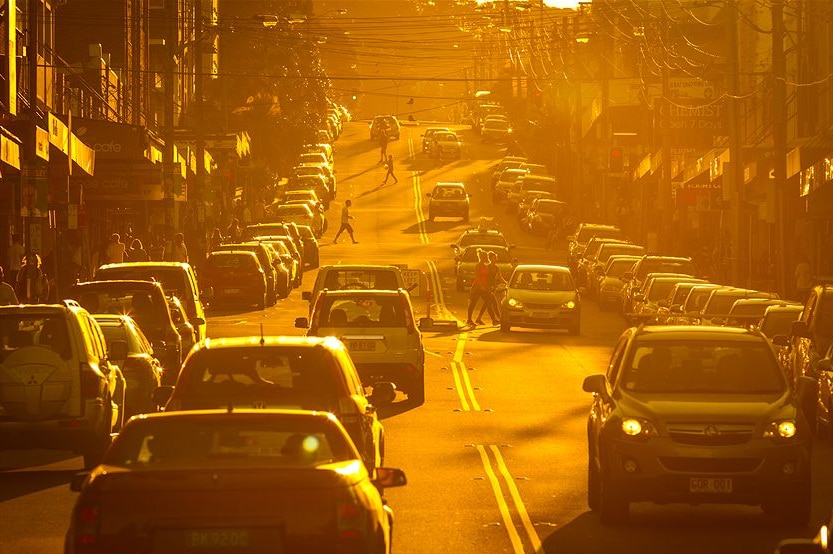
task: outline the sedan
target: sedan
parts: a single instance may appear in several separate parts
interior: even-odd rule
[[[452,131],[437,131],[432,138],[432,153],[433,157],[439,159],[441,162],[446,159],[457,159],[461,158],[462,152],[462,148],[461,143],[456,133]]]
[[[267,284],[264,271],[255,253],[242,250],[232,251],[214,251],[208,255],[202,274],[205,284],[213,290],[209,301],[216,307],[220,305],[239,304],[247,305],[254,304],[261,310],[265,309],[267,296]]]
[[[511,276],[501,310],[501,331],[506,332],[510,331],[512,326],[538,328],[565,328],[572,336],[580,333],[581,310],[580,297],[568,268],[560,266],[538,265],[518,265]]]
[[[406,485],[405,473],[395,468],[366,469],[357,450],[341,423],[331,413],[294,410],[226,410],[155,414],[130,420],[93,472],[75,476],[70,489],[80,492],[71,515],[64,550],[69,554],[80,552],[359,552],[390,553],[392,537],[392,512],[382,497],[383,488]]]

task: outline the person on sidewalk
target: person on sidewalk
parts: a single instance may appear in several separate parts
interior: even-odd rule
[[[176,233],[173,238],[173,242],[171,254],[171,261],[182,263],[189,263],[188,251],[184,241],[184,237],[183,233]]]
[[[105,263],[123,263],[126,250],[126,245],[121,240],[119,233],[112,233],[105,249]]]
[[[386,184],[388,177],[392,177],[394,180],[394,184],[398,184],[398,179],[394,173],[394,165],[393,154],[389,154],[385,166],[387,170],[383,184]]]
[[[16,293],[21,303],[33,304],[42,303],[48,298],[49,289],[47,279],[43,272],[41,259],[39,255],[30,251],[25,257],[25,261],[17,275],[16,289]]]
[[[142,243],[140,239],[134,238],[131,243],[130,248],[126,255],[131,262],[146,262],[150,260],[149,256]]]
[[[342,209],[341,218],[341,225],[333,240],[334,244],[338,242],[338,239],[342,232],[347,231],[353,243],[355,244],[359,241],[356,241],[353,235],[353,229],[349,221],[354,218],[349,212],[349,210],[352,205],[352,200],[346,200]]]
[[[15,305],[19,303],[13,287],[4,281],[4,271],[2,266],[0,266],[0,306],[11,305]]]
[[[12,285],[16,284],[17,273],[21,268],[25,251],[20,234],[14,234],[8,250],[8,283]]]

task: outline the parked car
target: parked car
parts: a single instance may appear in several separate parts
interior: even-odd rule
[[[620,228],[610,225],[591,223],[579,223],[574,231],[568,238],[568,266],[571,270],[576,271],[579,258],[581,257],[587,244],[592,237],[625,239]]]
[[[299,225],[298,228],[301,234],[304,247],[305,255],[303,261],[303,266],[311,268],[317,268],[319,265],[320,256],[319,255],[319,243],[311,227],[304,225]]]
[[[723,285],[711,283],[703,283],[692,286],[682,303],[678,307],[670,306],[666,324],[671,325],[689,325],[696,324],[699,320],[703,307],[710,297],[713,290],[724,288],[731,288]]]
[[[674,286],[681,283],[692,284],[706,283],[701,279],[697,279],[687,275],[660,273],[652,273],[647,276],[640,291],[634,293],[633,300],[633,312],[625,315],[632,324],[642,323],[649,324],[655,324],[659,323],[658,319],[660,303],[667,298],[669,293]]]
[[[253,275],[257,273],[250,265],[239,259],[237,263],[231,258],[222,258],[223,262],[218,259],[206,265],[205,281],[222,282],[224,287],[230,287],[238,292],[214,291],[213,302],[225,302],[225,297],[229,295],[233,298],[241,296],[248,300],[255,300],[251,303],[259,304],[259,277],[254,277],[254,283],[235,283],[236,278],[243,278],[238,274]],[[258,266],[262,272],[266,283],[266,305],[274,305],[279,297],[284,297],[288,294],[288,290],[281,290],[283,286],[278,277],[278,271],[275,267],[276,261],[273,257],[272,252],[267,246],[257,241],[246,241],[248,242],[223,244],[212,252],[250,252],[256,255],[258,262]]]
[[[703,306],[700,315],[692,322],[701,325],[724,325],[728,318],[732,306],[737,300],[742,299],[756,298],[761,299],[779,299],[778,294],[733,287],[723,287],[712,291],[708,299]]]
[[[197,341],[197,332],[193,325],[188,318],[184,307],[181,301],[175,296],[166,296],[170,313],[174,324],[181,338],[182,352],[182,357],[184,358]]]
[[[110,362],[118,366],[124,378],[125,383],[124,414],[125,421],[134,415],[155,412],[159,409],[153,399],[154,390],[162,384],[163,368],[155,356],[153,348],[137,323],[129,315],[107,314],[94,314],[93,317],[101,328],[110,357]],[[116,358],[114,354],[125,356]],[[123,347],[118,343],[125,343]]]
[[[610,256],[617,255],[641,256],[645,254],[645,249],[643,246],[613,239],[608,239],[612,241],[607,243],[607,239],[602,239],[596,252],[588,256],[587,248],[585,250],[584,263],[585,265],[583,269],[586,273],[586,285],[589,293],[592,297],[596,297],[597,293],[597,283],[595,279],[596,271],[598,267],[604,268],[606,263]],[[582,270],[581,268],[577,271],[581,274]]]
[[[595,273],[596,286],[595,287],[597,291],[596,295],[600,309],[604,311],[614,308],[614,309],[621,310],[623,303],[623,292],[625,283],[623,279],[624,274],[631,271],[636,262],[640,259],[640,256],[622,255],[614,255],[609,258],[603,269],[596,268]]]
[[[259,310],[263,310],[267,306],[268,290],[266,275],[255,253],[248,250],[216,250],[208,254],[202,273],[205,283],[212,288],[211,304],[214,308],[219,307],[256,305]]]
[[[408,293],[404,289],[392,290],[332,290],[325,289],[318,296],[309,318],[296,318],[295,326],[306,330],[307,336],[335,336],[345,344],[365,386],[377,388],[379,383],[393,383],[407,395],[410,401],[420,405],[425,401],[425,357],[422,338]]]
[[[696,269],[691,259],[686,257],[651,255],[644,255],[635,265],[631,272],[626,273],[622,278],[626,283],[623,293],[624,300],[622,312],[626,314],[633,312],[633,294],[640,290],[646,276],[650,273],[672,273],[685,275],[696,276]]]
[[[501,311],[501,331],[508,332],[513,327],[552,328],[564,328],[572,335],[580,334],[581,318],[581,305],[580,296],[568,268],[559,266],[521,264],[515,267],[509,280]]]
[[[265,336],[213,339],[199,343],[183,364],[182,374],[173,387],[163,387],[158,390],[156,400],[168,411],[199,410],[227,407],[240,408],[257,407],[266,409],[290,407],[333,412],[342,422],[359,450],[369,469],[382,465],[385,453],[384,430],[372,401],[367,395],[353,361],[343,343],[333,338]]]
[[[722,503],[756,504],[789,524],[807,525],[811,508],[811,431],[804,408],[814,400],[816,382],[806,378],[795,391],[777,362],[766,337],[756,332],[737,328],[656,326],[626,329],[614,348],[606,374],[586,376],[582,389],[593,394],[588,426],[588,504],[606,525],[627,520],[631,502],[684,503],[689,504]]]
[[[184,354],[182,346],[182,338],[173,319],[165,293],[160,283],[148,281],[94,281],[73,284],[68,294],[88,311],[94,314],[126,314],[131,316],[138,324],[152,345],[155,357],[161,362],[164,371],[163,378],[166,382],[172,382],[176,379]]]
[[[80,493],[71,514],[64,550],[67,554],[90,552],[133,552],[140,545],[153,545],[153,551],[306,552],[391,552],[394,513],[382,497],[385,488],[405,485],[405,473],[395,468],[366,469],[342,424],[331,413],[294,410],[219,410],[184,413],[161,413],[131,420],[94,471],[73,477],[71,489]]]
[[[324,221],[324,217],[323,210],[315,209],[315,212],[305,200],[298,203],[284,203],[280,205],[272,207],[270,215],[271,221],[290,222],[294,222],[300,225],[306,225],[312,227],[318,236],[323,235]]]
[[[461,217],[464,222],[469,221],[469,196],[463,183],[459,182],[438,182],[432,192],[426,194],[430,199],[428,210],[428,221],[434,221],[436,217]]]
[[[95,273],[95,280],[155,280],[161,284],[166,294],[176,296],[182,301],[186,308],[187,315],[197,331],[199,340],[206,337],[206,321],[203,304],[201,300],[201,293],[196,274],[190,264],[175,262],[125,262],[105,265],[98,268]]]
[[[123,423],[126,387],[120,370],[112,360],[124,359],[127,348],[124,343],[114,344],[109,352],[99,324],[75,301],[68,300],[59,305],[20,305],[0,307],[0,449],[40,449],[69,450],[83,455],[85,469],[97,464],[110,443],[111,434],[119,431]]]

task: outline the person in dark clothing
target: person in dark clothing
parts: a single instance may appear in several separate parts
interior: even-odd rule
[[[496,325],[500,323],[500,307],[497,301],[496,294],[496,287],[506,282],[497,263],[497,254],[492,251],[488,251],[488,294],[490,303],[482,305],[476,321],[477,325],[484,325],[482,319],[484,312],[488,309],[492,320],[492,324]]]
[[[131,243],[129,251],[127,253],[127,257],[130,262],[144,262],[149,261],[149,256],[142,243],[140,239],[133,239]]]
[[[393,154],[388,155],[386,166],[387,172],[383,181],[383,184],[386,184],[388,177],[393,177],[394,181],[394,185],[398,183],[398,179],[394,173],[394,165]]]

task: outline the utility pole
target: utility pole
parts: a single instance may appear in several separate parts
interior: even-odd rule
[[[164,3],[165,44],[164,79],[164,104],[163,108],[164,122],[163,133],[164,137],[163,164],[163,189],[165,208],[165,222],[171,231],[175,230],[174,185],[176,165],[174,157],[175,151],[174,129],[175,97],[175,81],[176,61],[178,54],[178,2],[168,1]]]
[[[200,203],[197,207],[197,221],[201,223],[199,214],[203,214],[206,187],[205,158],[205,146],[203,122],[204,114],[204,104],[203,91],[205,75],[202,41],[206,15],[213,18],[213,14],[203,14],[203,0],[198,0],[194,3],[195,17],[194,63],[195,69],[194,98],[195,104],[194,108],[195,118],[194,124],[195,136],[195,144],[197,161],[196,170],[196,201]],[[189,190],[189,204],[191,195]]]
[[[727,6],[728,68],[729,96],[728,102],[730,167],[724,169],[723,175],[724,185],[730,192],[730,211],[729,215],[730,241],[729,249],[731,285],[740,286],[744,284],[748,274],[744,271],[743,256],[743,248],[741,243],[743,204],[743,172],[741,127],[739,118],[740,94],[738,49],[737,0],[728,0]]]
[[[786,111],[786,65],[784,47],[783,1],[774,0],[772,4],[772,39],[773,107],[774,183],[775,190],[777,238],[778,255],[774,257],[776,265],[776,287],[783,297],[787,297],[788,263],[786,241],[787,210],[785,205],[786,199],[787,116]]]
[[[663,63],[661,70],[661,96],[659,119],[660,117],[661,164],[658,182],[658,201],[660,209],[660,226],[657,246],[664,252],[671,252],[672,242],[671,232],[672,222],[671,217],[673,209],[672,202],[671,179],[671,161],[670,134],[669,129],[670,123],[671,93],[669,79],[669,68],[667,63]],[[664,9],[661,16],[660,31],[662,35],[663,44],[668,44],[668,31],[667,13]]]

